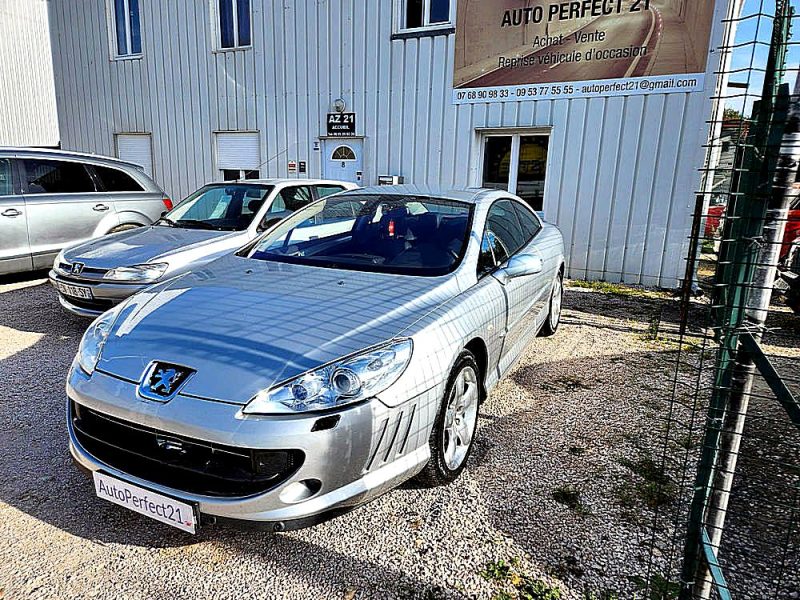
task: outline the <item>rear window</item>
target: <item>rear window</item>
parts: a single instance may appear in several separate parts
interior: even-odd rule
[[[23,163],[26,174],[27,194],[52,194],[87,193],[96,191],[94,184],[83,164],[76,162],[34,159],[24,159]]]
[[[315,189],[317,189],[318,197],[321,198],[344,191],[344,188],[340,186],[326,185],[320,185]]]
[[[143,191],[143,187],[130,176],[126,173],[118,169],[102,166],[94,165],[94,169],[105,191],[112,192],[120,192]]]

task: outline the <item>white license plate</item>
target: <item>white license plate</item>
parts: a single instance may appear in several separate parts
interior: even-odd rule
[[[197,520],[194,507],[191,505],[95,471],[93,477],[97,496],[141,514],[193,534],[196,533]]]
[[[88,287],[69,284],[57,281],[53,282],[58,291],[64,295],[77,298],[91,300],[93,299],[93,291]]]

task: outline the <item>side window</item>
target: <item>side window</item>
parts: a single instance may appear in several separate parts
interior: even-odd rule
[[[486,226],[481,245],[481,252],[478,265],[479,273],[486,272],[503,263],[526,244],[526,237],[521,228],[512,204],[509,200],[499,200],[493,204],[488,213]]]
[[[141,44],[139,0],[113,0],[113,30],[115,45],[115,56],[120,57],[137,56],[141,54],[142,49]]]
[[[109,192],[118,192],[143,191],[143,187],[139,184],[130,176],[126,173],[120,170],[104,166],[94,165],[93,168],[105,190]]]
[[[219,44],[221,49],[227,49],[251,46],[251,23],[250,0],[211,0],[217,2],[217,8],[219,28]]]
[[[525,237],[526,243],[532,239],[541,228],[541,225],[537,217],[528,209],[517,202],[513,202],[512,204],[517,215]]]
[[[32,159],[24,159],[23,163],[26,174],[27,194],[34,194],[58,193],[63,194],[96,192],[95,187],[84,165],[76,162]]]
[[[317,193],[319,198],[321,198],[344,191],[344,188],[340,186],[320,185],[316,187]]]
[[[0,196],[9,195],[13,193],[12,181],[11,160],[6,158],[0,158]]]
[[[282,200],[283,210],[296,211],[309,204],[312,200],[311,188],[304,186],[297,186],[295,187],[287,187],[280,191],[270,212],[276,212],[274,207],[282,203],[278,200]]]

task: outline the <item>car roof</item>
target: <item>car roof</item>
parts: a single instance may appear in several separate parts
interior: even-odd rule
[[[0,154],[8,153],[23,157],[52,158],[56,159],[60,158],[69,159],[87,160],[97,162],[106,162],[131,167],[142,170],[140,165],[114,157],[49,148],[20,147],[6,146],[0,146]]]
[[[472,187],[458,188],[451,188],[421,185],[397,185],[395,186],[375,186],[356,189],[345,192],[341,195],[363,194],[374,195],[397,195],[422,196],[460,201],[465,203],[476,204],[493,200],[499,195],[512,196],[508,193],[492,189]]]
[[[337,180],[315,179],[281,178],[267,178],[265,179],[241,179],[229,181],[215,181],[206,183],[205,185],[223,185],[227,184],[246,185],[281,185],[285,184],[300,185],[357,185],[351,183]]]

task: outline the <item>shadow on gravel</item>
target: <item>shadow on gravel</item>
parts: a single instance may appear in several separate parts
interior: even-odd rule
[[[48,270],[40,270],[38,271],[26,272],[0,276],[0,286],[5,285],[27,282],[47,278]]]

